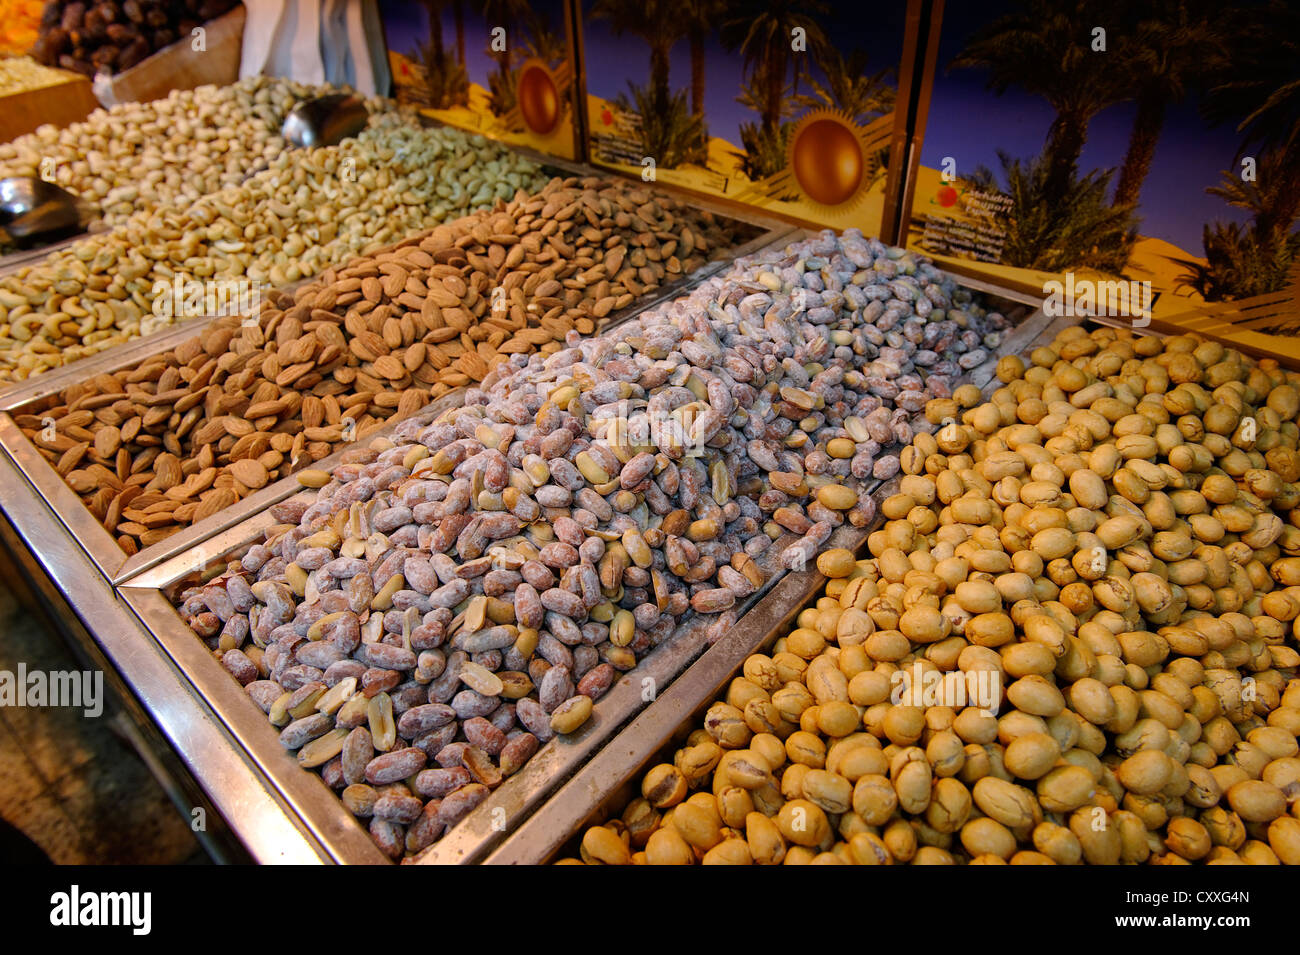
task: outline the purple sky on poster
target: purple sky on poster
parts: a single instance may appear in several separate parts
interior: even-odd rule
[[[984,88],[986,73],[971,69],[947,71],[946,67],[961,50],[965,40],[981,26],[1013,6],[1006,0],[990,0],[979,4],[947,3],[941,39],[939,64],[921,159],[926,166],[938,168],[946,155],[956,159],[959,174],[984,164],[1000,176],[999,148],[1016,158],[1030,158],[1041,150],[1054,114],[1044,99],[1011,89],[999,97]],[[1219,182],[1221,170],[1231,168],[1241,139],[1231,127],[1207,128],[1193,99],[1171,106],[1140,198],[1141,234],[1169,240],[1192,254],[1202,254],[1202,226],[1215,220],[1246,221],[1248,215],[1204,191]],[[1136,108],[1132,102],[1117,105],[1098,114],[1089,126],[1087,143],[1079,161],[1082,170],[1119,168],[1125,153]]]
[[[380,0],[380,11],[389,48],[418,60],[417,44],[425,42],[429,39],[428,9],[424,4],[410,0]],[[467,68],[471,81],[486,86],[489,73],[498,65],[489,54],[490,31],[493,26],[504,26],[507,31],[507,44],[510,40],[511,23],[489,24],[480,13],[481,5],[473,0],[464,0],[464,20]],[[562,43],[565,36],[563,0],[532,0],[523,5],[544,14],[551,29]],[[445,2],[443,6],[443,44],[448,49],[455,48],[455,33],[451,2]]]
[[[997,149],[1025,159],[1040,152],[1054,113],[1044,100],[1012,88],[1000,97],[986,90],[982,71],[945,69],[972,32],[1011,6],[1010,0],[991,0],[978,4],[948,0],[941,39],[939,64],[922,155],[922,163],[936,169],[946,155],[956,158],[959,173],[984,165],[1000,173]],[[1142,233],[1166,239],[1195,254],[1200,254],[1202,226],[1216,220],[1244,221],[1247,215],[1205,192],[1232,163],[1240,142],[1231,127],[1208,128],[1199,116],[1194,98],[1168,108],[1163,134],[1142,191]],[[906,3],[841,3],[817,18],[842,51],[867,50],[870,71],[898,66]],[[607,20],[586,18],[585,48],[589,92],[611,98],[628,91],[628,81],[644,85],[649,75],[649,50],[636,36],[614,37]],[[705,102],[711,133],[738,145],[740,125],[758,118],[735,100],[744,76],[741,56],[724,50],[715,31],[708,39]],[[1102,111],[1091,123],[1080,164],[1083,170],[1118,168],[1124,155],[1136,106],[1126,102]],[[402,0],[382,0],[380,5],[390,47],[409,56],[429,34],[425,4]],[[495,64],[487,54],[489,25],[478,12],[481,4],[465,0],[466,51],[471,79],[483,84]],[[670,83],[675,90],[690,87],[689,45],[684,38],[675,44],[670,55]],[[562,36],[562,2],[533,4],[550,12],[553,29]],[[454,45],[451,4],[443,5],[444,43]]]
[[[866,50],[868,73],[891,68],[890,85],[897,85],[897,68],[902,46],[906,2],[880,3],[830,3],[831,12],[814,16],[845,57],[857,49]],[[643,41],[634,36],[614,37],[608,20],[587,16],[584,21],[588,92],[612,99],[620,93],[628,94],[628,81],[642,85],[649,79],[649,51]],[[758,121],[758,115],[736,102],[744,79],[742,55],[725,50],[716,30],[706,40],[705,110],[710,134],[740,145],[740,125]],[[689,42],[684,38],[673,47],[670,57],[670,83],[674,90],[690,88],[691,72]],[[593,4],[587,0],[582,9],[589,12]],[[822,73],[814,67],[813,73],[820,78]]]

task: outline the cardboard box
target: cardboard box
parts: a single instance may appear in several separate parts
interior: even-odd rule
[[[41,125],[49,123],[62,127],[82,120],[99,105],[94,95],[90,81],[78,74],[66,72],[67,80],[50,86],[16,92],[0,97],[0,142],[7,142],[19,136],[32,132]]]
[[[197,37],[183,37],[111,79],[112,102],[146,102],[165,97],[171,90],[189,90],[207,84],[228,85],[238,81],[243,31],[246,15],[242,3],[222,16],[203,25],[203,50],[196,50]]]

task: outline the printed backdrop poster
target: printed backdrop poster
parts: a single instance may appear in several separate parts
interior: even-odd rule
[[[581,0],[582,51],[586,82],[589,161],[814,223],[879,234],[890,139],[894,132],[894,106],[907,3],[862,5],[839,0]]]
[[[978,4],[947,4],[908,232],[910,245],[1022,290],[1044,294],[1049,304],[1071,304],[1058,290],[1076,289],[1077,314],[1140,314],[1144,298],[1155,316],[1183,315],[1203,303],[1247,300],[1283,288],[1300,244],[1300,19],[1293,3],[1249,2],[1233,8],[1199,0],[1133,3],[1113,0],[991,0]],[[1110,290],[1100,302],[1101,282]]]
[[[432,118],[502,141],[571,160],[579,156],[574,104],[578,102],[567,0],[381,0],[380,6],[398,101],[419,106]]]

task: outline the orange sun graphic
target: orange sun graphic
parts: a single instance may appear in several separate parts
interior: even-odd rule
[[[529,131],[540,136],[548,135],[555,130],[562,116],[560,85],[546,64],[538,59],[531,59],[523,64],[519,74],[517,96],[519,112]]]

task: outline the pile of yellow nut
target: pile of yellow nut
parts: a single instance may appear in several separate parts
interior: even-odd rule
[[[936,433],[918,435],[902,455],[898,488],[881,502],[884,525],[869,535],[867,560],[842,550],[821,553],[817,567],[830,578],[823,594],[767,652],[754,654],[669,761],[652,767],[623,814],[585,830],[574,862],[661,864],[1137,864],[1300,864],[1300,688],[1296,634],[1300,612],[1299,376],[1196,337],[1138,338],[1123,332],[1070,328],[1028,358],[1003,358],[991,401],[969,386],[925,408]]]

